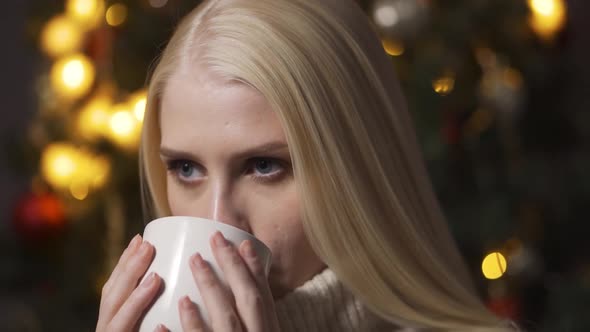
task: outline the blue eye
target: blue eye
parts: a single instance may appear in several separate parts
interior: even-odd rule
[[[197,167],[193,162],[185,160],[173,160],[168,163],[168,169],[175,175],[178,180],[186,182],[193,181],[203,176]]]
[[[257,160],[256,160],[254,165],[256,172],[263,175],[267,175],[272,173],[276,171],[280,166],[277,162],[270,159],[259,159]]]

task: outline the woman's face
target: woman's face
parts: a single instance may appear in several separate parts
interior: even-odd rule
[[[263,96],[254,89],[242,83],[228,82],[207,70],[201,70],[197,76],[190,70],[179,70],[168,82],[164,91],[161,108],[161,158],[167,169],[167,195],[172,214],[201,217],[217,220],[245,230],[264,242],[272,251],[273,259],[269,277],[269,283],[275,298],[279,298],[287,292],[299,286],[321,270],[325,266],[312,250],[306,238],[302,227],[299,195],[293,173],[288,146],[279,120]]]

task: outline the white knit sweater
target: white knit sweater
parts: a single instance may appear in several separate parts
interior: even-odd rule
[[[326,269],[281,299],[277,301],[275,305],[282,332],[330,332],[365,331],[369,332],[398,331],[403,330],[373,314],[357,299],[347,290],[330,269]]]

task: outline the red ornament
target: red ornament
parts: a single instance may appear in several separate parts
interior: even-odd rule
[[[38,241],[52,238],[61,233],[65,225],[65,210],[61,201],[54,195],[50,193],[45,193],[39,194],[29,193],[22,197],[18,202],[14,211],[13,222],[16,231],[26,240],[33,240]]]

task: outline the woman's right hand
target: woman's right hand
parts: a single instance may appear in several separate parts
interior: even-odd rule
[[[161,283],[160,277],[156,274],[150,274],[140,286],[139,281],[145,273],[153,259],[154,249],[150,243],[143,241],[140,235],[136,235],[124,251],[112,273],[102,289],[98,321],[96,329],[97,332],[126,332],[135,329],[139,319],[158,293]]]

